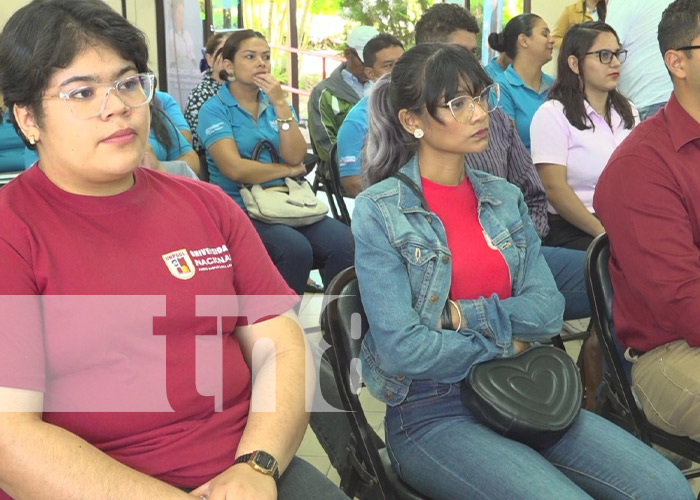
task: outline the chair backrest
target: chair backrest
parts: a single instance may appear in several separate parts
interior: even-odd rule
[[[349,226],[351,221],[350,215],[344,200],[343,195],[338,163],[337,150],[337,143],[332,146],[327,161],[320,161],[316,170],[316,189],[322,188],[326,194],[333,217]]]
[[[372,436],[371,427],[366,418],[359,397],[362,386],[359,356],[363,338],[368,330],[368,323],[362,304],[354,266],[338,274],[327,287],[321,318],[322,328],[331,346],[331,362],[343,405],[347,413],[355,440],[354,457],[350,460],[360,468],[359,474],[365,483],[370,483],[370,488],[381,495],[376,497],[385,499],[402,498],[424,498],[419,495],[405,492],[406,486],[397,491],[398,477],[390,478],[377,445]]]
[[[592,309],[593,318],[609,371],[606,375],[608,381],[625,413],[629,415],[627,422],[630,431],[646,442],[649,442],[647,431],[648,424],[645,417],[640,410],[634,398],[624,364],[624,358],[620,357],[621,349],[615,337],[615,328],[613,320],[613,304],[614,292],[609,272],[610,246],[607,234],[603,233],[594,239],[588,248],[585,263],[585,275],[588,294]]]

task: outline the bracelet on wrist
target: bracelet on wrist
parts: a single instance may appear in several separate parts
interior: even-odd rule
[[[447,305],[452,304],[455,306],[458,316],[458,324],[455,330],[456,331],[458,331],[462,329],[462,324],[463,318],[462,314],[461,309],[458,304],[458,303],[453,300],[449,300]]]

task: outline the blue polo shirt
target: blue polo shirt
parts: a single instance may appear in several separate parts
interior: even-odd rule
[[[497,55],[491,59],[491,61],[484,68],[486,72],[490,77],[494,82],[500,74],[504,73],[504,69],[497,63]]]
[[[155,95],[160,102],[163,110],[174,123],[178,130],[183,130],[192,131],[185,117],[176,100],[168,93],[160,91],[155,91]]]
[[[6,115],[0,118],[0,172],[19,171],[24,170],[24,151],[25,147],[24,143],[15,130],[13,125],[7,119]]]
[[[206,156],[210,177],[210,182],[221,187],[240,206],[245,209],[239,190],[239,184],[225,177],[217,167],[212,158],[209,151],[210,146],[221,139],[230,138],[234,140],[239,153],[242,158],[251,159],[254,148],[260,140],[267,139],[273,144],[279,153],[280,147],[280,137],[274,109],[264,92],[260,91],[258,95],[258,114],[256,118],[240,105],[230,92],[228,85],[222,85],[216,95],[208,100],[199,111],[199,119],[197,127],[197,133],[206,150]],[[272,163],[272,159],[267,151],[263,151],[259,161]],[[263,186],[282,185],[284,179],[276,179],[263,184]],[[292,108],[294,119],[298,121],[296,114]]]
[[[546,99],[549,90],[555,79],[550,76],[542,73],[541,89],[537,91],[525,85],[523,81],[510,64],[505,71],[494,80],[500,84],[501,93],[500,106],[515,122],[518,133],[526,147],[530,151],[530,125],[535,112]]]
[[[155,95],[160,103],[163,111],[170,119],[172,123],[168,122],[166,124],[171,141],[171,148],[166,148],[162,143],[158,142],[152,129],[149,134],[149,142],[153,149],[158,160],[161,161],[171,161],[176,160],[184,154],[193,149],[183,136],[179,131],[184,130],[191,131],[191,130],[179,106],[173,97],[166,92],[156,91]],[[172,128],[173,123],[176,129]]]
[[[171,146],[168,148],[163,144],[157,140],[153,129],[150,130],[148,140],[154,151],[156,158],[160,161],[171,161],[176,160],[189,151],[192,151],[193,149],[180,132],[176,129],[174,129],[171,123],[167,122],[166,125],[171,141]]]
[[[366,135],[368,131],[368,97],[365,96],[349,111],[339,130],[337,140],[337,152],[340,176],[344,177],[360,175],[361,171],[361,152]]]

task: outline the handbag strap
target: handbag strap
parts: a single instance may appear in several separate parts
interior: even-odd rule
[[[266,139],[261,139],[255,146],[251,155],[251,160],[259,161],[260,154],[265,150],[269,152],[273,163],[280,163],[279,156],[272,142]]]
[[[402,180],[419,199],[422,208],[430,213],[430,209],[426,200],[420,188],[416,184],[415,182],[402,172],[397,172],[392,176],[396,178],[401,182]]]
[[[266,139],[262,139],[257,142],[254,148],[250,159],[254,161],[259,161],[260,154],[265,150],[267,150],[271,157],[272,163],[281,163],[280,158],[274,146],[270,140]],[[233,118],[229,108],[218,93],[214,95],[219,99],[227,113],[230,122],[233,123]]]

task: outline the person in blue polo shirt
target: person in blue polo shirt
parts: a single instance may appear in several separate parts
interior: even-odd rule
[[[3,105],[2,96],[0,96],[0,172],[20,171],[23,170],[24,154],[25,145],[13,126]]]
[[[545,100],[554,79],[542,72],[542,67],[551,60],[554,44],[549,28],[544,20],[535,14],[523,14],[510,19],[502,33],[492,33],[488,39],[489,45],[495,50],[506,53],[514,62],[494,80],[500,85],[501,93],[500,106],[515,122],[518,133],[526,147],[530,150],[530,123],[535,112]]]
[[[245,210],[239,189],[241,183],[270,185],[283,184],[284,177],[296,177],[307,173],[302,162],[307,150],[306,142],[298,127],[293,110],[285,100],[280,84],[271,73],[270,48],[262,34],[251,30],[240,30],[229,36],[222,49],[223,67],[234,79],[221,86],[218,93],[204,104],[200,110],[197,134],[205,147],[211,183],[218,185]],[[288,284],[299,294],[303,294],[310,271],[315,263],[320,268],[322,280],[326,286],[336,274],[354,263],[354,242],[349,228],[335,219],[325,217],[321,221],[302,227],[292,227],[280,224],[269,224],[251,219],[274,263]],[[283,163],[273,163],[266,150],[257,162],[250,159],[255,146],[261,139],[267,139],[274,145]]]
[[[354,198],[362,189],[360,174],[361,161],[360,157],[362,148],[368,128],[367,95],[365,96],[351,109],[339,129],[337,141],[337,151],[340,175],[343,189],[346,195]],[[393,66],[404,52],[403,44],[394,36],[386,33],[382,33],[369,40],[363,50],[363,59],[365,66],[365,74],[372,83],[385,74],[390,73]]]

